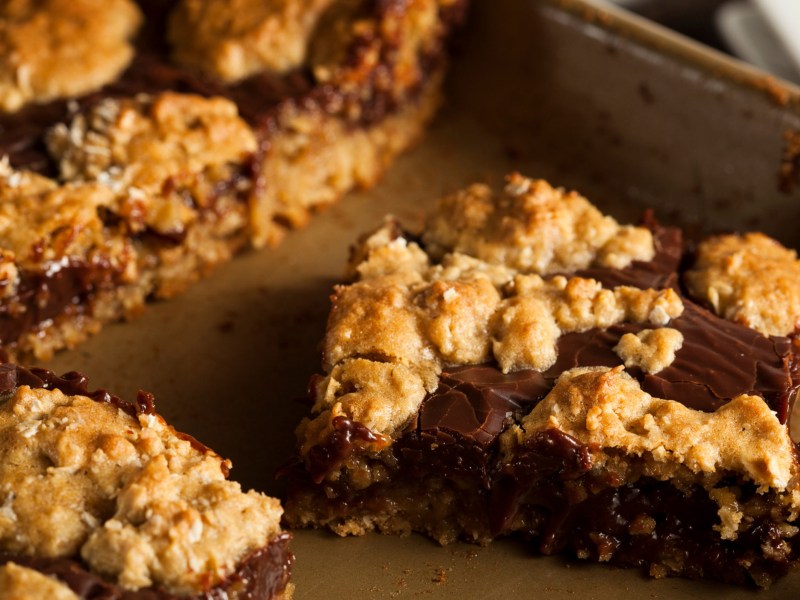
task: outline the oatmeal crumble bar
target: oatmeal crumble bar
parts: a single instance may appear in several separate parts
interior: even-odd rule
[[[323,374],[311,378],[312,414],[298,426],[297,458],[285,471],[289,481],[286,520],[292,526],[326,527],[339,534],[424,532],[443,544],[460,539],[486,544],[499,536],[521,536],[544,554],[563,552],[582,558],[644,568],[654,577],[676,575],[768,586],[796,564],[799,552],[800,472],[787,421],[798,385],[793,326],[777,333],[759,327],[758,315],[769,314],[778,300],[791,304],[800,284],[788,274],[800,264],[793,253],[758,235],[711,239],[701,246],[693,268],[681,274],[684,257],[680,230],[658,226],[649,216],[643,226],[621,225],[578,195],[514,173],[501,193],[479,184],[443,198],[429,215],[422,234],[412,236],[391,219],[355,246],[348,270],[353,282],[335,288],[323,349]],[[710,288],[722,299],[712,307],[747,305],[747,318],[720,308],[721,317],[703,307]],[[783,273],[783,295],[760,294],[774,270]],[[762,255],[769,268],[758,271]]]
[[[417,139],[439,105],[449,34],[464,16],[466,0],[282,0],[221,2],[217,0],[116,0],[107,3],[94,0],[16,0],[0,8],[0,88],[0,260],[0,345],[12,352],[45,358],[60,348],[74,346],[105,323],[137,314],[148,297],[172,297],[243,247],[276,243],[287,229],[305,224],[314,209],[329,204],[352,187],[372,185],[397,154]],[[43,31],[53,32],[53,44],[34,44]]]
[[[49,371],[4,364],[0,366],[0,454],[4,467],[0,475],[0,581],[7,592],[17,586],[28,590],[29,597],[86,598],[141,598],[213,597],[265,599],[290,597],[291,587],[288,582],[292,556],[287,547],[289,536],[280,529],[282,510],[278,501],[253,491],[243,492],[238,483],[226,479],[231,464],[192,438],[173,430],[154,410],[152,396],[142,392],[134,405],[103,391],[89,392],[84,377],[75,372],[59,377]]]

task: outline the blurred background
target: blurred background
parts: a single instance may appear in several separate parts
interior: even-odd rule
[[[598,0],[598,2],[609,2],[623,7],[755,65],[776,76],[800,84],[800,0]]]

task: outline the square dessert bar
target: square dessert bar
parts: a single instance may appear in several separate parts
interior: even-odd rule
[[[243,492],[238,483],[227,480],[230,463],[188,435],[177,432],[155,413],[152,395],[141,392],[135,403],[129,403],[102,390],[89,392],[86,378],[74,372],[59,377],[47,370],[2,363],[0,367],[0,513],[0,598],[53,598],[58,599],[92,598],[125,599],[220,598],[262,600],[291,598],[293,586],[288,582],[293,557],[288,548],[290,535],[280,530],[282,510],[278,501],[253,491]]]
[[[500,536],[518,536],[544,554],[562,553],[621,566],[642,567],[654,577],[675,575],[768,586],[798,562],[800,489],[796,447],[789,435],[787,421],[798,385],[795,333],[800,315],[800,265],[795,252],[760,234],[718,236],[705,239],[691,255],[684,252],[680,229],[661,227],[648,215],[641,226],[621,225],[578,195],[514,173],[501,193],[478,184],[440,200],[419,236],[405,231],[392,219],[354,248],[350,265],[351,284],[336,287],[324,342],[323,373],[310,379],[311,415],[298,426],[297,458],[286,470],[289,483],[286,520],[293,527],[326,527],[340,534],[424,532],[443,544],[459,539],[485,544]]]
[[[138,313],[148,297],[170,298],[247,244],[258,246],[277,242],[286,229],[304,224],[314,209],[329,204],[352,187],[372,185],[397,154],[418,138],[438,107],[450,33],[464,16],[466,0],[108,0],[21,0],[0,5],[0,347],[45,358],[58,348],[73,346],[107,322]]]

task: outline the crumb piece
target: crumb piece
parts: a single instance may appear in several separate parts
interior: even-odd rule
[[[137,5],[130,0],[16,0],[0,3],[0,110],[13,112],[30,102],[42,103],[59,98],[78,96],[99,88],[115,79],[129,63],[135,51],[130,41],[138,30],[142,17]]]
[[[78,600],[78,596],[70,589],[55,578],[43,574],[35,570],[20,566],[12,562],[0,566],[0,600],[29,600],[34,598],[53,600]]]
[[[643,330],[635,334],[627,333],[621,337],[619,343],[614,349],[617,354],[624,362],[626,368],[639,367],[646,373],[654,374],[659,372],[672,364],[675,359],[675,354],[683,346],[683,334],[678,330],[666,327]]]
[[[698,248],[696,265],[685,274],[685,279],[692,295],[709,304],[718,315],[752,328],[766,335],[788,335],[794,332],[800,323],[800,262],[795,251],[786,248],[776,241],[760,233],[749,233],[742,235],[724,235],[706,239]]]
[[[77,396],[67,396],[58,391],[21,387],[0,405],[0,458],[6,467],[0,475],[0,496],[3,508],[0,518],[0,551],[49,557],[81,557],[92,570],[131,590],[158,584],[175,593],[194,593],[221,582],[247,553],[262,547],[278,532],[281,510],[278,501],[252,491],[243,493],[238,483],[226,480],[223,470],[229,464],[211,451],[199,451],[155,415],[141,415],[138,420],[112,405]],[[19,428],[20,423],[39,423],[32,435],[30,427]]]
[[[173,46],[173,57],[178,63],[207,72],[226,81],[236,81],[262,71],[283,73],[299,67],[303,64],[311,34],[325,10],[332,4],[334,0],[181,0],[170,17],[168,36]]]
[[[603,215],[580,194],[552,188],[547,182],[511,175],[508,179],[504,194],[496,198],[488,186],[476,184],[441,200],[428,219],[423,241],[432,256],[439,257],[449,252],[458,252],[470,255],[492,264],[497,264],[523,272],[543,275],[559,272],[570,272],[593,265],[623,269],[634,260],[649,261],[654,256],[655,250],[651,232],[644,228],[619,225],[612,217]]]
[[[730,488],[726,487],[709,490],[709,495],[719,506],[718,514],[720,518],[720,523],[713,528],[719,532],[722,539],[729,540],[736,539],[738,536],[739,525],[744,517],[736,495],[737,491],[735,488]]]

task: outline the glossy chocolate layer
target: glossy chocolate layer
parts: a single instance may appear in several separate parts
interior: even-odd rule
[[[343,416],[336,416],[332,422],[332,431],[325,443],[313,447],[306,458],[306,463],[313,480],[319,484],[327,475],[336,469],[352,455],[358,446],[380,443],[384,438],[372,432],[364,425]]]
[[[440,379],[439,388],[425,400],[424,406],[419,415],[419,428],[423,431],[442,429],[470,438],[484,448],[493,442],[498,432],[505,428],[512,418],[518,418],[528,412],[551,389],[551,383],[536,371],[528,370],[505,374],[494,367],[486,365],[456,367],[443,373]]]
[[[79,598],[89,600],[169,600],[188,599],[207,600],[223,598],[234,600],[268,600],[280,594],[288,583],[294,556],[288,549],[291,534],[283,533],[272,540],[263,548],[252,553],[243,560],[235,571],[219,584],[208,590],[194,595],[176,595],[159,588],[150,588],[135,590],[127,590],[106,581],[90,571],[81,561],[62,558],[45,558],[0,554],[0,564],[12,562],[55,578],[71,589]]]

